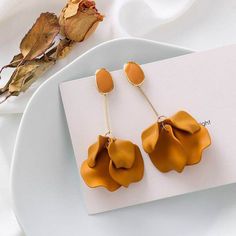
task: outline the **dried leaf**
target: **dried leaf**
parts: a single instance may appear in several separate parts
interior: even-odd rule
[[[25,36],[21,42],[20,47],[21,52],[24,56],[24,60],[31,60],[43,54],[52,44],[54,39],[59,32],[60,27],[58,21],[57,17],[55,14],[51,13],[42,13],[33,26]]]
[[[0,104],[6,101],[9,97],[14,96],[18,96],[21,92],[25,92],[48,68],[54,64],[54,60],[45,60],[45,58],[40,58],[42,59],[36,59],[32,61],[28,61],[23,65],[20,66],[15,69],[11,77],[7,83],[4,87],[0,89],[0,95],[6,94],[5,98],[1,101],[0,100]]]
[[[13,73],[10,79],[11,81],[10,85],[9,83],[9,88],[8,90],[10,93],[15,92],[20,92],[23,84],[27,77],[28,78],[31,74],[32,76],[33,70],[35,70],[38,66],[39,65],[30,63],[31,64],[26,64],[17,68]]]
[[[20,64],[23,59],[23,56],[20,52],[19,54],[15,55],[9,65],[11,65],[8,67],[16,67]]]
[[[9,91],[10,93],[17,92],[24,92],[39,76],[43,74],[43,72],[49,68],[55,62],[51,61],[46,61],[35,59],[37,60],[27,62],[26,64],[17,68],[12,75],[12,79],[10,84],[9,85]]]
[[[25,82],[22,87],[21,92],[25,92],[40,76],[52,66],[55,62],[54,60],[49,60],[51,61],[37,61],[36,63],[40,64],[39,65],[30,77],[25,80]]]
[[[9,64],[8,64],[4,66],[0,69],[0,75],[1,73],[4,69],[9,67],[14,68],[16,67],[22,62],[23,56],[20,52],[19,54],[15,55]]]

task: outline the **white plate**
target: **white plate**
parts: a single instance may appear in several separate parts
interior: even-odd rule
[[[99,236],[114,235],[144,235],[149,231],[148,235],[156,235],[163,230],[162,219],[171,210],[165,204],[167,211],[157,202],[123,209],[93,216],[87,215],[80,189],[79,178],[68,132],[58,86],[61,82],[87,76],[92,75],[97,68],[105,67],[111,70],[122,68],[123,64],[130,60],[145,63],[189,53],[189,50],[145,40],[135,39],[120,39],[101,44],[77,59],[56,74],[39,88],[30,101],[23,116],[17,138],[13,159],[11,185],[15,212],[19,221],[28,236],[61,236],[94,235]],[[172,207],[177,208],[173,201]],[[172,231],[171,226],[168,231]]]

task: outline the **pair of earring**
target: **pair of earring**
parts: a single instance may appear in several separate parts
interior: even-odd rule
[[[140,92],[152,109],[156,117],[156,122],[142,132],[141,136],[143,149],[149,156],[152,162],[157,169],[162,172],[167,172],[174,170],[181,173],[185,166],[197,164],[201,159],[203,150],[211,144],[210,136],[206,128],[195,120],[191,115],[184,111],[180,111],[168,119],[158,113],[141,86],[144,81],[145,77],[143,70],[136,62],[130,62],[124,65],[124,71],[129,82],[134,86],[138,88]],[[127,187],[132,183],[138,182],[143,178],[144,172],[144,162],[139,147],[135,144],[127,140],[118,139],[112,135],[110,127],[108,107],[108,94],[113,90],[114,86],[111,74],[105,69],[100,69],[95,74],[98,91],[104,96],[105,108],[105,115],[107,127],[107,131],[105,135],[99,135],[97,142],[91,145],[88,149],[88,158],[81,164],[81,175],[85,183],[91,188],[100,187],[104,187],[110,191],[114,191],[122,186]]]

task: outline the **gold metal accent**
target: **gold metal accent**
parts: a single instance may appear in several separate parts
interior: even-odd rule
[[[157,111],[154,107],[150,100],[143,90],[140,86],[136,86],[139,90],[140,92],[146,100],[150,106],[157,118],[158,121],[159,119],[159,115]]]
[[[95,81],[96,85],[96,87],[99,93],[103,95],[109,94],[113,89],[113,88],[108,92],[101,92],[98,86],[98,85],[97,81]],[[97,69],[95,73],[95,76],[96,80],[97,80],[97,76],[99,73],[100,72],[103,70],[104,70],[108,73],[110,74],[111,77],[111,75],[109,71],[108,71],[104,68],[99,68],[101,69]],[[111,78],[112,80],[112,77]],[[114,87],[114,84],[113,85]]]
[[[105,136],[112,136],[112,132],[111,130],[109,110],[108,101],[108,94],[103,94],[104,98],[104,108],[105,120],[107,132],[106,131]]]
[[[138,84],[133,83],[129,78],[126,72],[125,71],[126,77],[129,83],[138,88],[140,92],[147,102],[151,108],[155,115],[157,119],[157,121],[162,123],[163,128],[167,129],[166,128],[164,124],[162,119],[166,117],[162,115],[159,115],[159,114],[150,100],[147,95],[141,87],[141,85],[144,83],[145,79],[145,75],[143,71],[144,77],[144,78],[142,82]],[[129,62],[125,64],[123,68],[124,68],[124,72],[126,67],[129,63],[134,63],[138,65],[141,69],[142,71],[141,65],[140,67],[137,63],[133,62]]]
[[[161,123],[161,126],[164,130],[165,128],[165,131],[169,132],[167,128],[166,129],[166,125],[165,122],[164,122],[167,117],[163,115],[162,115],[158,117],[158,122]]]
[[[138,84],[133,83],[129,78],[127,74],[128,73],[124,73],[126,74],[126,77],[129,83],[134,86],[136,87],[140,87],[144,82],[145,80],[145,76],[142,82]],[[124,63],[124,67],[123,65],[124,72],[126,67],[129,63],[133,63],[138,64],[135,62],[131,61],[125,64]]]
[[[96,82],[96,87],[98,91],[101,95],[103,95],[104,100],[103,101],[104,105],[103,103],[104,111],[105,120],[106,130],[107,130],[105,134],[105,136],[113,137],[112,136],[112,134],[110,122],[110,116],[109,109],[108,98],[108,94],[111,92],[104,93],[100,92],[96,81],[95,84]],[[95,75],[95,79],[97,75],[100,71],[105,69],[106,68],[101,68],[97,70],[96,69]]]

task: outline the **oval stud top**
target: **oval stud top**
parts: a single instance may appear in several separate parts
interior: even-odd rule
[[[126,74],[128,80],[132,85],[136,86],[140,86],[144,81],[145,76],[143,71],[139,64],[138,64],[134,62],[129,62],[124,65],[124,70]]]
[[[97,70],[95,74],[96,78],[96,82],[99,93],[106,94],[112,91],[114,87],[113,80],[111,75],[106,69],[102,68],[98,70]]]

